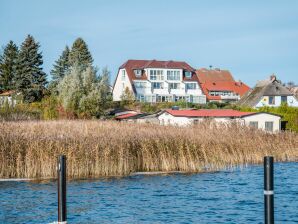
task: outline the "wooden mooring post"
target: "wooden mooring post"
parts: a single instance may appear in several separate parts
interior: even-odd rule
[[[268,156],[264,157],[264,204],[265,220],[265,224],[274,224],[274,171],[273,166],[274,158],[271,156]]]
[[[67,222],[67,212],[66,207],[67,209],[66,202],[66,157],[65,155],[61,155],[57,157],[59,158],[58,159],[57,171],[58,177],[58,223],[62,224],[66,224]]]

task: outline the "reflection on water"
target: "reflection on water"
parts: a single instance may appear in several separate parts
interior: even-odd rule
[[[263,223],[263,166],[251,166],[241,170],[225,171],[216,173],[163,175],[149,176],[138,175],[122,178],[107,178],[92,180],[69,181],[68,186],[68,223],[232,223]],[[49,223],[57,220],[57,205],[56,182],[49,180],[40,182],[0,182],[0,223]],[[298,163],[276,163],[275,168],[275,212],[276,223],[298,223]]]

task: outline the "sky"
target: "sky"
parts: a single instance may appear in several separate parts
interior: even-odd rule
[[[252,0],[248,1],[216,0],[108,0],[86,0],[82,1],[76,0],[25,0],[0,0],[0,47],[4,46],[12,39],[17,45],[21,44],[29,33],[40,43],[44,61],[43,68],[48,75],[54,63],[58,58],[66,45],[71,46],[76,38],[81,37],[86,41],[94,59],[94,64],[100,68],[107,66],[111,73],[111,83],[113,83],[119,67],[129,59],[141,59],[172,60],[185,61],[195,68],[210,67],[230,70],[236,80],[240,80],[253,87],[258,80],[266,79],[273,73],[284,82],[293,81],[298,84],[298,1],[293,0],[283,1],[265,1]]]

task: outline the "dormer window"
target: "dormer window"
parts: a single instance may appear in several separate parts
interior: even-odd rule
[[[142,70],[140,69],[135,69],[134,72],[136,77],[141,77],[142,75]]]
[[[185,71],[185,78],[190,79],[192,77],[192,73],[189,71]]]

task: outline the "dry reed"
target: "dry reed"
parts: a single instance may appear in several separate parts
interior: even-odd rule
[[[67,155],[68,169],[68,176],[72,178],[83,178],[90,177],[127,175],[133,172],[146,171],[178,171],[195,172],[212,171],[244,164],[261,163],[264,155],[273,155],[277,161],[298,161],[298,137],[296,133],[287,132],[272,134],[237,126],[228,127],[211,127],[207,124],[201,124],[195,127],[184,128],[171,126],[165,127],[154,125],[129,124],[110,121],[88,121],[79,120],[75,121],[40,121],[0,122],[0,178],[51,178],[56,176],[56,163],[57,155],[62,154]]]

